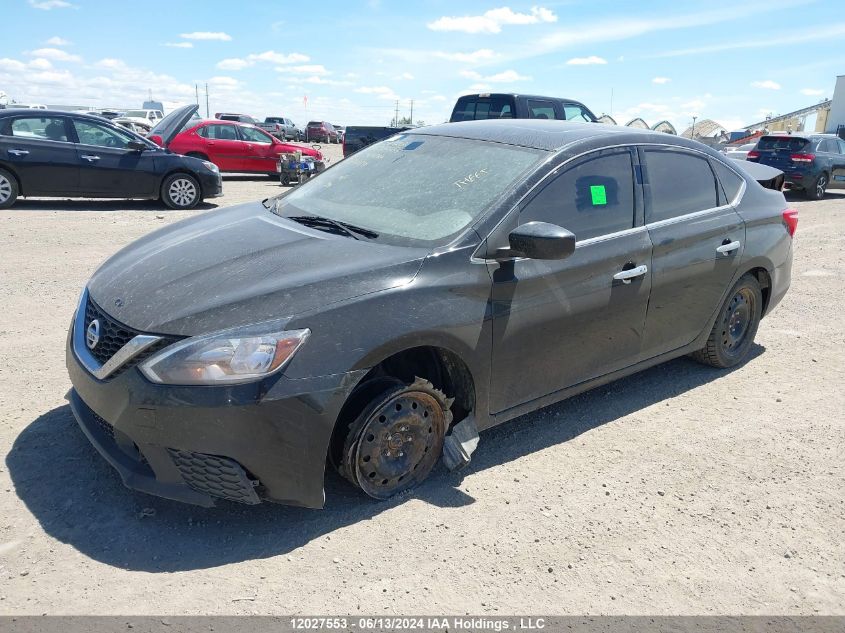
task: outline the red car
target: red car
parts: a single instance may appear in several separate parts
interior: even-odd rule
[[[284,143],[257,127],[227,120],[202,120],[195,116],[199,106],[191,105],[176,110],[160,121],[147,137],[154,142],[176,153],[208,160],[217,165],[221,172],[247,172],[262,173],[278,177],[277,167],[280,154],[301,151],[302,155],[313,157],[317,165],[317,171],[321,171],[325,166],[322,154],[313,148]]]

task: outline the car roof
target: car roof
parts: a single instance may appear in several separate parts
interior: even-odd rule
[[[565,97],[519,93],[511,92],[483,92],[481,93],[477,93],[462,95],[458,99],[475,98],[488,98],[505,96],[532,99],[549,99],[577,103],[583,103],[579,100]]]
[[[109,121],[99,114],[93,114],[86,111],[71,111],[48,109],[49,110],[36,109],[14,108],[0,109],[0,117],[11,115],[27,114],[41,118],[52,116],[69,116],[93,119],[99,122],[104,120]]]
[[[704,147],[711,154],[717,153],[698,142],[665,133],[642,129],[596,123],[582,123],[558,120],[532,119],[488,119],[470,121],[447,123],[408,130],[405,134],[433,135],[489,141],[550,151],[555,151],[576,143],[591,140],[605,139],[607,144],[630,144],[651,142],[690,148],[702,151]]]

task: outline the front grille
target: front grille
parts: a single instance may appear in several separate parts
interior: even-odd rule
[[[186,484],[196,490],[214,496],[245,504],[259,504],[260,500],[255,490],[255,483],[249,477],[247,473],[236,461],[223,457],[175,449],[168,449]]]
[[[100,338],[95,347],[88,350],[101,365],[105,364],[110,358],[133,338],[146,333],[138,331],[115,320],[104,311],[89,297],[85,307],[85,317],[83,327],[83,336],[92,321],[98,319],[100,326]],[[130,359],[108,377],[113,378],[127,369],[133,367],[178,340],[178,337],[162,337],[162,339]]]

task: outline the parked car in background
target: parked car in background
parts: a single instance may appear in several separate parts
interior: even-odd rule
[[[153,127],[145,123],[141,123],[134,119],[129,119],[122,117],[118,117],[110,120],[114,123],[132,131],[142,136],[147,136]]]
[[[738,160],[746,160],[748,153],[755,148],[757,144],[756,141],[752,143],[748,143],[737,147],[731,147],[725,148],[725,152],[726,157]]]
[[[150,140],[177,153],[213,162],[223,172],[260,173],[278,178],[279,154],[300,152],[315,159],[318,171],[322,171],[326,164],[321,152],[312,148],[284,143],[256,126],[225,120],[198,120],[193,118],[198,108],[192,104],[173,111],[152,130],[149,136]]]
[[[409,131],[367,148],[282,196],[236,206],[171,224],[121,250],[95,272],[82,293],[67,339],[66,362],[71,382],[70,407],[87,437],[131,489],[206,506],[221,498],[257,505],[262,500],[322,508],[327,461],[363,493],[382,500],[425,481],[442,455],[449,468],[467,463],[480,431],[684,354],[716,368],[731,368],[749,359],[760,323],[781,301],[790,285],[793,237],[798,220],[780,192],[762,187],[735,162],[697,142],[649,130],[547,121],[487,121],[438,125]],[[93,329],[113,337],[103,345],[88,335]]]
[[[410,128],[406,127],[359,126],[348,126],[345,131],[343,141],[343,156],[346,157],[371,144]]]
[[[305,142],[339,143],[338,134],[330,122],[324,121],[310,121],[307,125],[305,131]]]
[[[343,143],[345,138],[345,126],[341,126],[333,124],[333,126],[337,132],[338,134],[338,139],[340,143]]]
[[[263,123],[259,123],[258,127],[268,132],[274,136],[282,140],[287,140],[300,141],[300,136],[299,129],[289,118],[283,117],[266,117]]]
[[[165,150],[136,134],[97,116],[66,111],[5,109],[0,112],[0,208],[10,207],[19,196],[135,198],[161,199],[169,208],[191,209],[204,199],[222,195],[222,181],[218,168],[211,162],[178,155]]]
[[[6,106],[10,108],[21,109],[35,109],[46,110],[48,106],[41,104],[32,104],[14,103]]]
[[[92,110],[87,112],[87,114],[95,115],[100,116],[109,120],[113,120],[117,118],[121,117],[125,114],[123,112],[115,110],[103,109],[105,110]]]
[[[595,122],[597,117],[584,105],[577,101],[564,98],[506,93],[481,93],[476,95],[466,95],[458,98],[450,118],[450,122],[491,119],[546,119],[567,120],[581,122]]]
[[[146,125],[155,126],[164,116],[161,110],[139,109],[141,110],[129,110],[122,114],[122,117],[134,122],[142,123]]]
[[[748,153],[746,160],[772,166],[785,173],[786,188],[803,191],[810,200],[821,200],[827,189],[845,189],[845,141],[832,134],[810,134],[794,133],[762,136],[758,141],[756,147]]]
[[[253,125],[259,125],[260,123],[258,120],[251,116],[243,114],[231,113],[215,113],[215,118],[219,120],[233,121]]]

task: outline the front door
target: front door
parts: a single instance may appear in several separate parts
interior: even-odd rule
[[[127,145],[134,137],[116,128],[84,119],[72,119],[78,142],[76,148],[80,169],[80,193],[86,195],[112,197],[153,197],[157,195],[158,178],[155,168],[154,152],[145,152],[127,149]]]
[[[79,169],[75,147],[70,140],[69,123],[65,117],[24,115],[6,120],[4,129],[0,130],[0,158],[7,163],[20,179],[22,186],[22,194],[27,196],[40,195],[77,195],[79,183]]]
[[[643,358],[650,358],[679,348],[692,342],[704,330],[710,318],[719,307],[735,273],[744,249],[745,239],[744,223],[732,206],[723,203],[718,182],[705,155],[676,148],[671,149],[641,148],[644,164],[645,220],[653,245],[653,280],[644,339]]]
[[[540,220],[565,227],[577,236],[576,252],[565,260],[547,261],[525,259],[491,264],[493,317],[491,413],[497,413],[635,363],[639,353],[651,284],[651,243],[646,229],[641,226],[641,192],[633,177],[633,152],[625,148],[596,152],[563,167],[521,210],[513,225]]]
[[[278,158],[278,154],[273,151],[274,145],[274,140],[270,135],[263,131],[253,127],[241,126],[239,132],[245,145],[245,171],[255,172],[276,173]]]

